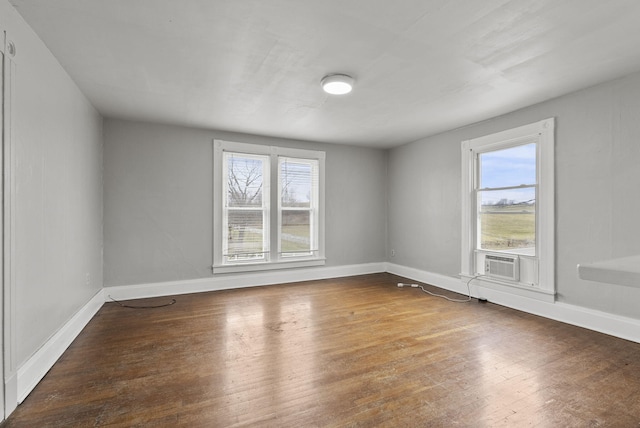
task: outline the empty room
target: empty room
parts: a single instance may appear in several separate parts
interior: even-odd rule
[[[0,0],[2,260],[0,427],[371,427],[523,427],[638,427],[640,420],[640,3],[635,0],[399,0],[290,1],[284,0]]]

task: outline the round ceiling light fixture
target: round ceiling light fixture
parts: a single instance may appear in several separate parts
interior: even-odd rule
[[[335,95],[343,95],[348,93],[352,90],[354,82],[354,78],[350,76],[343,74],[332,74],[324,77],[321,81],[321,85],[324,91],[330,94]]]

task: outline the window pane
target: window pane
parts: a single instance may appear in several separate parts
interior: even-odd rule
[[[290,210],[282,209],[281,220],[281,251],[283,257],[287,257],[303,255],[310,255],[311,251],[311,218],[310,211],[306,210]]]
[[[302,161],[289,158],[280,158],[280,165],[281,195],[281,203],[283,207],[302,207],[309,208],[311,203],[313,188],[313,171],[312,162],[308,161]]]
[[[257,260],[261,260],[265,258],[265,253],[267,249],[265,245],[264,234],[263,214],[262,210],[240,210],[228,209],[228,233],[227,250],[225,255],[227,261]]]
[[[480,188],[494,188],[536,184],[536,144],[532,143],[506,149],[483,153],[479,154],[480,160]]]
[[[263,156],[256,156],[231,153],[226,153],[227,169],[227,207],[259,207],[263,205],[264,180],[263,173],[264,175],[265,162],[269,159]]]
[[[268,195],[268,171],[269,157],[260,155],[226,152],[224,156],[225,162],[224,166],[226,187],[224,228],[226,227],[226,240],[223,244],[223,253],[226,262],[257,261],[267,259],[268,245],[268,231],[264,229],[267,223]]]
[[[491,190],[478,192],[480,239],[479,249],[515,252],[520,254],[535,255],[536,199],[535,188],[525,188],[525,189]]]
[[[314,255],[318,244],[317,210],[318,202],[318,187],[319,177],[317,160],[279,157],[280,204],[280,225],[279,234],[280,253],[282,258]]]

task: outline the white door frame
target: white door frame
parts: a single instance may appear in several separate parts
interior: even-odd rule
[[[4,145],[4,109],[5,105],[4,98],[4,49],[6,37],[5,32],[0,29],[2,36],[2,46],[0,49],[0,144],[0,168],[4,171],[3,165]],[[5,420],[5,399],[4,376],[4,356],[3,334],[0,334],[0,349],[3,349],[0,353],[0,360],[2,367],[0,367],[0,374],[3,381],[0,390],[0,420]],[[3,320],[4,288],[3,273],[0,279],[0,309],[0,320]],[[0,247],[0,272],[3,272],[4,258],[4,243],[2,226],[0,229],[0,240],[3,244]],[[3,186],[0,186],[0,201],[3,201]],[[0,225],[3,225],[3,213],[0,209]]]
[[[2,94],[1,98],[2,106],[0,133],[0,163],[2,184],[0,188],[0,198],[3,202],[3,208],[0,212],[0,231],[2,244],[0,250],[0,267],[2,274],[0,279],[2,291],[0,295],[0,319],[3,325],[0,341],[3,350],[0,354],[1,362],[0,372],[3,380],[0,390],[0,413],[3,420],[17,408],[17,367],[15,367],[15,311],[13,310],[15,302],[15,283],[12,266],[15,242],[14,237],[15,216],[13,215],[14,185],[13,175],[14,169],[11,107],[14,94],[13,85],[16,67],[14,60],[16,49],[5,30],[0,27],[0,32],[2,39],[0,45],[2,60]]]

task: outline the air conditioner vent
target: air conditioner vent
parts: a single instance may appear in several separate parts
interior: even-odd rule
[[[485,275],[515,281],[519,281],[519,260],[518,256],[486,255],[485,258]]]

